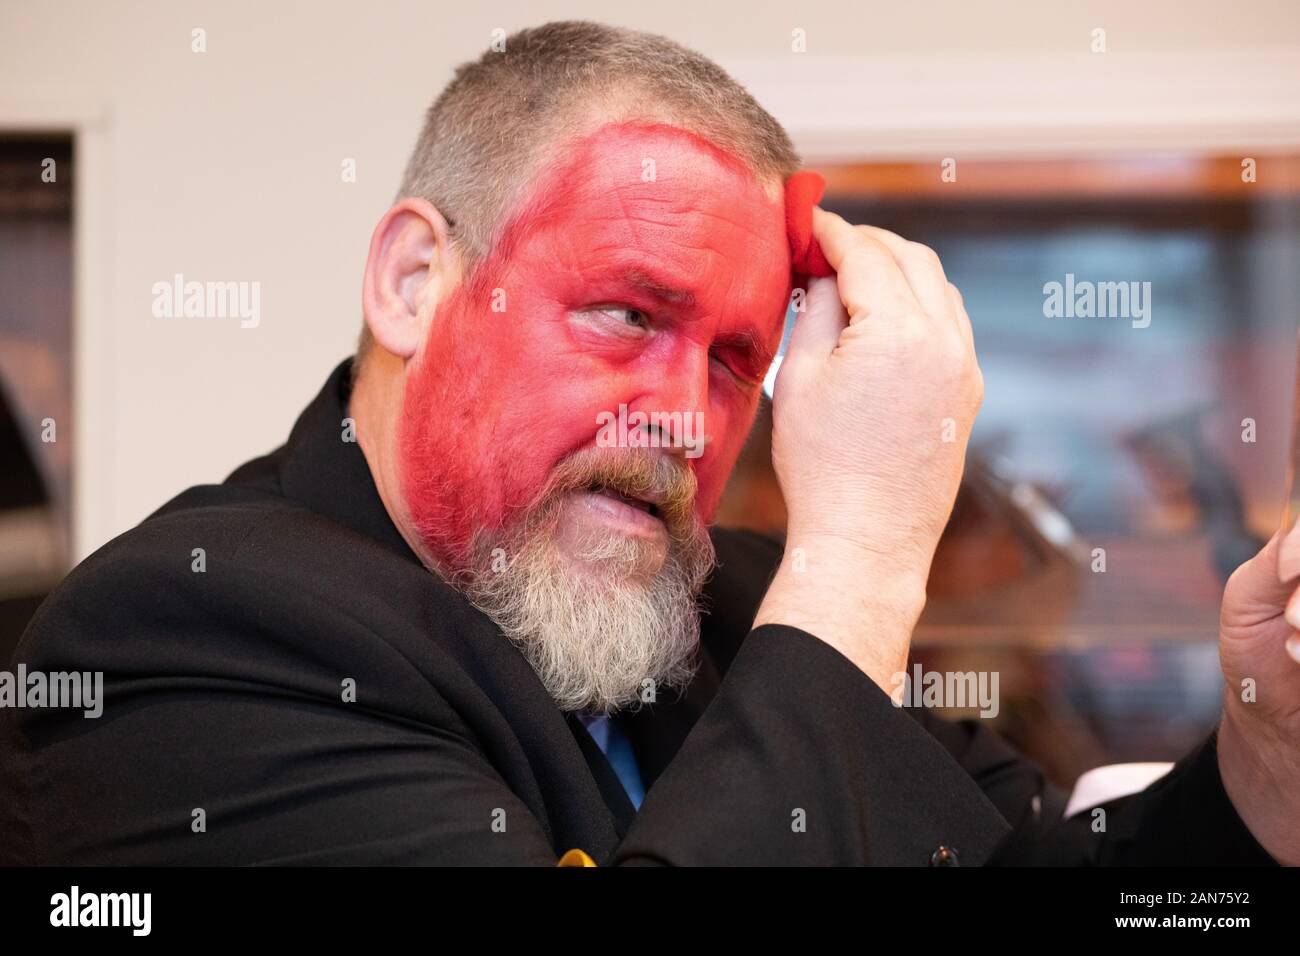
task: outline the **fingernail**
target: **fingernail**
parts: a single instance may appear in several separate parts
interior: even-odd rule
[[[1286,621],[1293,627],[1300,631],[1300,589],[1297,589],[1288,600],[1284,614]]]
[[[1285,648],[1288,654],[1295,662],[1300,663],[1300,633],[1290,635],[1285,644]]]

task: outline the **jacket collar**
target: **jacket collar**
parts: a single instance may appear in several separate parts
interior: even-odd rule
[[[284,449],[280,467],[280,483],[285,495],[314,511],[379,542],[405,559],[418,564],[419,560],[404,540],[389,516],[377,491],[364,455],[355,439],[355,427],[348,415],[352,362],[349,358],[336,367],[315,399],[308,405],[295,424]]]
[[[352,374],[352,358],[337,365],[316,397],[297,420],[279,457],[279,480],[283,495],[381,544],[405,560],[421,564],[392,521],[378,493],[363,452],[355,439],[355,427],[348,415]],[[698,699],[706,689],[692,687],[691,700],[675,698],[619,718],[631,740],[647,788],[672,759],[706,702]],[[610,763],[574,714],[569,714],[564,719],[585,758],[620,840],[636,813]],[[431,572],[427,572],[437,587],[446,588],[450,600],[465,600]],[[508,640],[484,617],[503,644]],[[704,682],[716,689],[716,679]]]

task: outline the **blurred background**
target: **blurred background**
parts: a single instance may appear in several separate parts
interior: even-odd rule
[[[1002,703],[995,724],[1064,783],[1100,762],[1176,758],[1214,725],[1222,684],[1215,645],[1218,602],[1226,575],[1279,527],[1288,486],[1300,297],[1300,6],[1289,0],[1070,3],[691,3],[501,2],[475,6],[437,3],[0,3],[0,657],[7,660],[27,618],[68,567],[187,486],[220,480],[242,461],[275,447],[360,329],[360,277],[371,230],[389,204],[425,110],[458,63],[476,56],[501,31],[563,18],[597,19],[666,34],[717,59],[786,125],[808,164],[828,175],[827,207],[933,246],[967,300],[987,385],[964,485],[936,560],[914,657],[928,669],[997,671]],[[728,493],[721,520],[781,536],[785,512],[769,461],[769,417],[765,407]],[[152,288],[180,273],[188,280],[260,283],[261,320],[156,318]],[[1048,316],[1046,285],[1120,282],[1148,289],[1145,316]]]

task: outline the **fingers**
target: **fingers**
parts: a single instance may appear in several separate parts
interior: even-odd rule
[[[1292,574],[1279,573],[1279,558],[1296,545],[1297,530],[1293,529],[1289,534],[1278,533],[1252,558],[1240,566],[1232,575],[1225,590],[1220,622],[1227,634],[1249,629],[1276,618],[1280,608],[1289,627],[1300,631],[1300,590]],[[1289,633],[1284,645],[1286,653],[1300,664],[1300,634]]]
[[[1278,559],[1284,536],[1279,532],[1253,557],[1238,567],[1231,576],[1226,587],[1223,605],[1224,624],[1234,627],[1248,627],[1276,617],[1287,604],[1296,589],[1295,581],[1279,580]]]
[[[1278,573],[1281,580],[1288,581],[1300,576],[1300,534],[1293,533],[1297,529],[1293,527],[1290,532],[1281,540],[1278,558]]]
[[[794,324],[786,355],[786,362],[796,361],[805,357],[824,361],[836,348],[841,333],[848,323],[848,314],[840,300],[837,291],[837,281],[835,277],[812,278],[807,292],[806,311],[800,313]]]
[[[1294,628],[1300,629],[1300,590],[1295,579],[1297,574],[1297,553],[1300,549],[1300,525],[1296,525],[1287,532],[1279,531],[1249,564],[1260,561],[1259,575],[1271,575],[1276,585],[1276,593],[1289,593],[1284,613],[1287,622]],[[1290,653],[1295,639],[1294,635],[1287,648]]]
[[[813,232],[826,258],[836,274],[838,294],[850,326],[870,316],[886,318],[891,323],[925,323],[930,329],[926,336],[947,326],[958,338],[974,369],[981,401],[983,393],[983,380],[974,361],[973,329],[959,290],[947,279],[938,256],[925,245],[909,241],[888,230],[872,226],[855,226],[834,214],[815,206],[813,210]],[[844,318],[835,310],[834,322],[826,309],[814,308],[809,311],[814,321],[801,320],[810,326],[805,354],[830,355],[844,328]]]
[[[973,331],[959,291],[948,281],[938,256],[927,246],[907,240],[891,231],[868,225],[853,226],[835,214],[814,207],[814,232],[828,261],[841,278],[841,296],[851,320],[869,310],[877,312],[904,309],[914,302],[926,316],[950,322],[973,350]],[[862,264],[857,273],[846,277],[844,269],[851,261]],[[882,247],[893,263],[885,263],[878,247]],[[888,293],[873,301],[870,297],[881,292]]]
[[[1300,619],[1300,587],[1291,593],[1287,603],[1284,614],[1288,623],[1294,628],[1300,631],[1300,624],[1296,624]]]
[[[935,318],[950,317],[953,311],[948,282],[937,254],[927,246],[907,240],[893,232],[870,225],[859,225],[858,230],[876,239],[888,249],[899,266],[917,301],[929,315]]]
[[[861,231],[833,213],[813,207],[813,231],[829,264],[837,274],[839,296],[847,312],[850,325],[870,316],[902,318],[925,314],[894,255],[881,241]]]
[[[907,240],[893,232],[870,225],[857,227],[877,239],[890,250],[919,302],[929,315],[936,319],[947,318],[953,323],[968,346],[973,349],[973,330],[959,290],[947,278],[938,255],[926,245]]]
[[[953,305],[957,326],[967,344],[972,350],[974,349],[973,330],[972,324],[964,306],[964,299],[959,289],[953,283],[947,283],[948,293]]]

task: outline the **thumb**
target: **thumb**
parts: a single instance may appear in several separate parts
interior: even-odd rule
[[[1226,585],[1222,611],[1222,624],[1232,627],[1249,627],[1279,615],[1296,587],[1296,582],[1290,577],[1279,573],[1279,559],[1293,550],[1300,551],[1300,542],[1296,528],[1287,535],[1278,532],[1256,555],[1236,569]]]
[[[1278,567],[1279,577],[1285,581],[1291,581],[1300,575],[1300,534],[1296,534],[1300,526],[1298,522],[1288,534],[1275,536],[1281,538],[1278,554]]]

